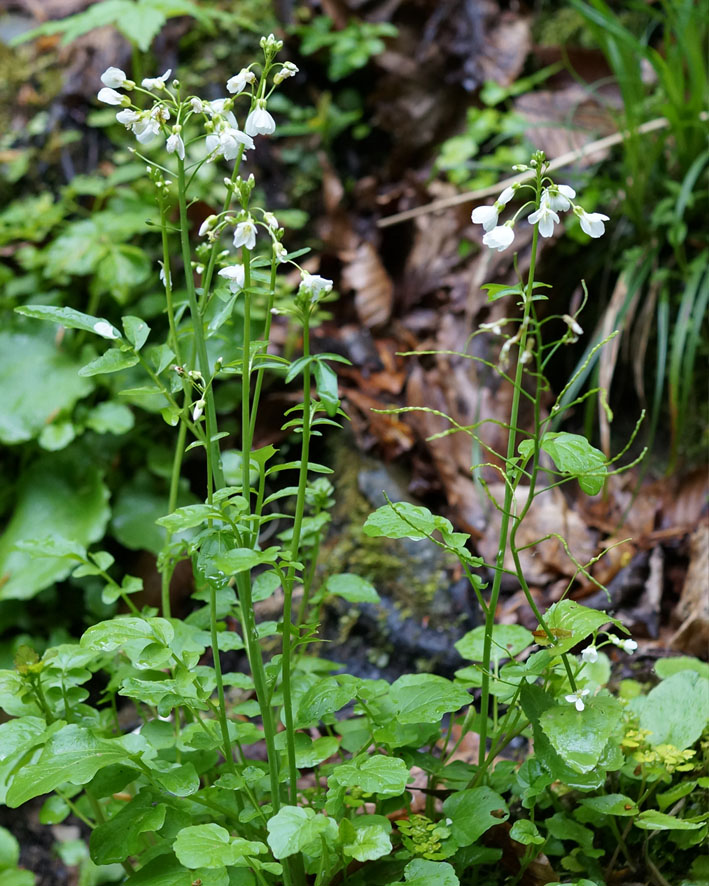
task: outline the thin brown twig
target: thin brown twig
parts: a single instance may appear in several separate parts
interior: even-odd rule
[[[488,187],[436,200],[422,206],[413,208],[378,220],[377,227],[382,228],[392,226],[419,216],[439,211],[497,194],[500,190],[517,182],[526,181],[530,176],[530,172],[524,172],[508,178]],[[549,172],[562,168],[589,154],[609,148],[634,135],[640,135],[662,129],[669,125],[668,118],[656,118],[638,126],[636,130],[619,132],[590,142],[577,149],[566,152],[550,162],[548,168]],[[709,117],[708,112],[702,112],[699,120],[706,121]]]

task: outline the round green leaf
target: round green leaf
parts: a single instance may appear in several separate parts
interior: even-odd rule
[[[237,837],[232,837],[226,829],[214,823],[185,827],[179,831],[173,845],[174,852],[181,864],[190,869],[202,868],[220,868],[237,863],[242,858],[261,854],[267,851],[264,843],[248,841]]]
[[[268,843],[276,859],[281,859],[302,851],[307,851],[309,855],[319,857],[322,853],[322,838],[329,842],[334,842],[338,836],[338,827],[333,819],[317,813],[313,809],[290,806],[284,806],[268,822]]]
[[[509,818],[509,810],[505,801],[500,795],[487,786],[476,787],[455,793],[443,803],[443,811],[452,822],[450,826],[453,837],[460,847],[471,845],[491,827]]]
[[[390,696],[394,705],[397,719],[402,724],[427,723],[437,723],[445,713],[456,711],[470,704],[471,698],[467,691],[441,676],[430,674],[408,674],[397,679],[390,688]]]
[[[3,407],[0,411],[0,443],[11,444],[25,442],[38,436],[50,423],[52,416],[58,413],[68,413],[77,401],[92,391],[93,384],[77,375],[80,365],[55,345],[52,337],[40,332],[34,335],[0,332],[0,388],[3,393]]]
[[[0,599],[27,599],[54,582],[65,578],[77,562],[66,557],[37,557],[30,553],[15,549],[16,544],[22,541],[61,535],[85,547],[103,536],[110,512],[108,505],[109,492],[103,482],[98,469],[85,462],[79,454],[66,452],[59,455],[46,456],[29,467],[20,480],[14,513],[0,539],[0,575],[8,577],[0,590]]]
[[[534,643],[534,637],[531,632],[522,626],[500,624],[494,626],[492,637],[491,656],[491,666],[496,666],[501,659],[511,658]],[[473,661],[482,661],[483,657],[485,634],[485,626],[481,625],[464,635],[460,640],[455,643],[455,647],[463,658]]]

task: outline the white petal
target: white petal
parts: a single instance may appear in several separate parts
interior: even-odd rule
[[[113,88],[119,88],[123,86],[127,79],[125,72],[116,67],[111,66],[105,70],[101,76],[101,81],[105,86]]]
[[[104,87],[97,93],[98,100],[104,103],[115,106],[122,105],[125,97],[112,88]]]

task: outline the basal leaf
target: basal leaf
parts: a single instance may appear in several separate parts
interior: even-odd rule
[[[157,832],[164,823],[166,811],[165,803],[156,803],[153,793],[144,790],[134,798],[115,815],[95,828],[91,833],[89,844],[91,859],[97,864],[102,865],[121,862],[130,856],[138,854],[145,848],[144,832]]]
[[[487,786],[476,787],[455,793],[443,803],[443,810],[447,818],[451,819],[450,828],[454,839],[459,846],[467,846],[472,844],[489,829],[509,817],[509,810],[505,801],[500,795]]]
[[[397,796],[403,793],[409,780],[409,768],[403,760],[397,757],[391,757],[380,754],[376,754],[372,756],[361,756],[337,766],[332,773],[330,780],[348,788],[357,787],[369,794],[377,794],[381,797],[390,797]]]
[[[590,773],[596,769],[607,742],[620,723],[622,713],[622,709],[616,699],[608,696],[588,699],[584,711],[577,711],[574,705],[567,702],[548,709],[541,715],[539,722],[557,754],[576,772],[583,774]]]
[[[34,797],[48,793],[65,783],[80,785],[86,784],[102,768],[115,763],[129,762],[130,756],[121,738],[111,739],[98,739],[87,728],[72,724],[63,727],[50,738],[36,761],[21,768],[14,778],[7,792],[7,805],[13,809]]]
[[[299,852],[307,852],[310,856],[319,857],[322,853],[322,839],[334,844],[338,836],[338,828],[334,820],[309,808],[290,806],[282,806],[278,813],[268,820],[268,843],[275,857],[279,860]]]
[[[390,695],[398,721],[403,724],[426,723],[438,723],[444,714],[456,711],[470,704],[471,698],[467,691],[443,677],[431,674],[408,674],[397,679],[391,686]]]

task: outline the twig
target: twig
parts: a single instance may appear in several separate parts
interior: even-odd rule
[[[392,226],[419,216],[435,212],[497,194],[503,189],[517,182],[526,181],[531,176],[529,171],[508,178],[488,187],[433,201],[425,205],[407,210],[378,220],[377,227],[382,228]],[[562,168],[589,154],[609,148],[634,135],[640,135],[662,129],[669,125],[668,118],[656,118],[638,126],[636,130],[620,132],[592,141],[576,149],[565,153],[550,162],[548,168],[549,172]],[[703,111],[698,117],[703,121],[709,120],[709,113]]]

